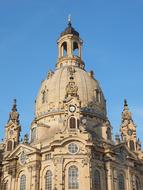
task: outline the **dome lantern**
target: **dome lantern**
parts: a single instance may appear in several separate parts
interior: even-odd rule
[[[68,26],[61,34],[59,39],[57,43],[58,45],[58,59],[57,68],[60,68],[64,66],[70,65],[74,65],[79,67],[84,68],[84,64],[82,60],[82,45],[83,43],[79,36],[79,33],[72,27],[71,18],[69,18],[68,21]]]

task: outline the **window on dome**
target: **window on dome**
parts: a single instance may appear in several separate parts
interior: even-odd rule
[[[46,101],[46,91],[43,91],[42,94],[42,103],[44,104]]]
[[[63,42],[63,44],[61,46],[61,52],[62,50],[61,55],[62,57],[67,55],[67,42]]]
[[[118,184],[119,190],[125,190],[125,186],[124,177],[121,173],[118,177]]]
[[[69,122],[70,126],[70,129],[75,129],[76,127],[76,119],[73,117],[71,117]]]
[[[31,141],[34,141],[36,138],[36,127],[34,127],[31,132]]]
[[[71,165],[68,171],[68,188],[71,189],[79,189],[79,179],[78,168],[77,167],[73,165],[72,167]]]
[[[73,55],[78,56],[79,56],[79,50],[78,43],[77,42],[73,42]]]
[[[101,185],[100,172],[97,170],[95,170],[94,177],[94,188],[97,190],[101,190]]]
[[[20,190],[26,190],[26,176],[24,175],[23,174],[20,178]]]
[[[45,190],[52,190],[52,173],[49,169],[46,173],[45,178]]]

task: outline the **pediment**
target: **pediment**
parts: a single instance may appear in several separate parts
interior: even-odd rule
[[[130,159],[136,161],[138,160],[138,158],[136,154],[134,152],[130,151],[130,149],[125,145],[127,144],[124,143],[117,145],[113,148],[112,147],[112,152],[113,150],[116,156],[117,156],[119,160],[125,160]]]
[[[27,155],[34,153],[39,153],[39,150],[35,148],[30,146],[30,145],[23,144],[19,144],[6,158],[7,160],[11,160],[11,159],[19,157],[19,155],[23,152]]]

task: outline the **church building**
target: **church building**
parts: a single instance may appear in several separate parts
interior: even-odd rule
[[[20,140],[20,134],[22,129],[20,125],[19,113],[15,99],[7,123],[5,126],[5,135],[4,139],[0,144],[0,190],[143,190],[143,152],[141,148],[141,143],[136,134],[136,127],[126,99],[123,105],[123,111],[121,115],[120,134],[114,137],[112,131],[112,126],[107,116],[106,105],[106,101],[102,90],[97,79],[94,76],[93,71],[87,72],[85,69],[85,64],[82,58],[82,50],[83,42],[78,32],[72,26],[71,20],[69,19],[67,28],[61,34],[57,42],[58,54],[58,59],[54,71],[49,71],[44,81],[43,80],[36,99],[35,106],[35,117],[32,122],[30,127],[29,138],[26,133],[22,142]]]

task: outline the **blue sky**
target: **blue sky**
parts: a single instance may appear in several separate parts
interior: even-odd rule
[[[67,18],[68,14],[72,14],[72,21],[73,25],[80,33],[81,38],[84,40],[83,57],[85,62],[87,71],[94,70],[95,78],[99,80],[107,101],[108,116],[112,124],[115,134],[119,129],[121,118],[121,113],[123,109],[123,99],[127,98],[130,109],[133,114],[134,120],[137,126],[137,135],[143,140],[143,62],[143,0],[80,0],[23,0],[4,1],[0,0],[0,93],[0,139],[4,137],[4,127],[8,119],[9,112],[14,98],[17,98],[21,124],[23,130],[22,134],[29,132],[30,124],[34,116],[34,101],[38,92],[41,82],[46,76],[48,70],[52,69],[54,70],[57,59],[57,47],[56,42],[60,34],[67,25]]]

